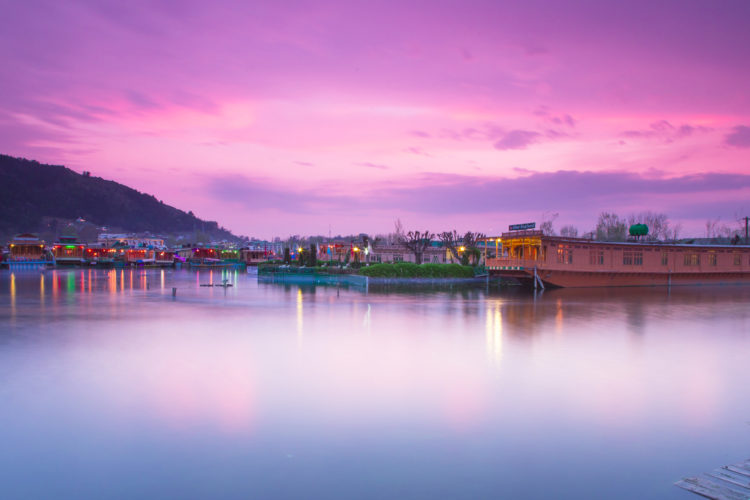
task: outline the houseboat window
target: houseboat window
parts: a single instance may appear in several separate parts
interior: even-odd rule
[[[739,253],[734,253],[733,257],[734,265],[738,266],[741,265],[741,254]]]
[[[559,263],[572,264],[572,250],[569,246],[565,245],[558,245],[558,255],[557,262]]]
[[[717,264],[717,254],[712,252],[708,254],[708,264],[711,266],[716,266]]]
[[[403,260],[403,255],[401,254],[393,254],[393,262],[402,262]]]
[[[699,254],[693,253],[689,253],[684,255],[684,265],[687,266],[699,266],[700,264],[700,258]]]
[[[604,263],[604,251],[600,250],[590,250],[589,254],[590,258],[590,264],[593,265],[603,265]]]
[[[433,257],[432,262],[434,263],[438,263],[438,256],[436,255],[434,256]]]
[[[664,251],[662,252],[661,253],[661,265],[665,266],[668,265],[668,252]]]
[[[643,251],[623,251],[623,265],[637,265],[639,266],[643,264]]]

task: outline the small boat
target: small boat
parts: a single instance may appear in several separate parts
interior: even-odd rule
[[[231,265],[231,264],[221,260],[222,259],[206,258],[200,259],[189,259],[188,262],[191,268],[225,268]]]

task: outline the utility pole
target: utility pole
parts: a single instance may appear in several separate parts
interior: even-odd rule
[[[746,216],[741,220],[745,220],[745,243],[747,246],[750,242],[749,237],[748,239],[749,234],[748,233],[750,217]]]

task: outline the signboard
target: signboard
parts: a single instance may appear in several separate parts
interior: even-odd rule
[[[509,225],[509,231],[513,231],[526,230],[533,229],[535,228],[535,224],[536,223],[533,222],[529,223]]]

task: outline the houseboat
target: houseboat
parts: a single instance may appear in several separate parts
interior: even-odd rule
[[[52,253],[54,257],[56,266],[80,266],[86,263],[86,245],[78,242],[76,237],[63,236],[59,238],[59,241],[52,246]]]
[[[160,267],[170,267],[174,265],[175,259],[175,252],[166,249],[156,250],[155,257],[155,263]]]
[[[110,267],[114,266],[116,255],[117,257],[118,250],[114,248],[110,248],[99,245],[89,245],[86,249],[85,257],[87,264],[94,266],[105,267]]]
[[[230,266],[232,264],[223,260],[222,261],[220,251],[214,248],[200,247],[193,247],[187,254],[187,264],[192,268],[221,268]]]
[[[256,266],[261,263],[265,262],[270,259],[269,252],[265,250],[260,249],[242,248],[240,251],[240,259],[245,265],[252,266]]]
[[[494,240],[496,252],[485,259],[489,275],[516,279],[524,285],[539,287],[670,286],[675,285],[750,284],[750,246],[732,245],[701,245],[655,242],[608,242],[585,239],[543,235],[540,230],[510,231]]]
[[[246,265],[241,259],[241,250],[234,248],[220,248],[216,250],[220,259],[225,263],[231,265]]]
[[[126,265],[135,266],[152,266],[156,264],[156,251],[152,248],[130,248],[125,251],[125,261]]]
[[[37,235],[26,233],[17,235],[9,244],[7,264],[9,268],[42,268],[54,265],[54,256],[46,249],[45,242],[39,239]]]

